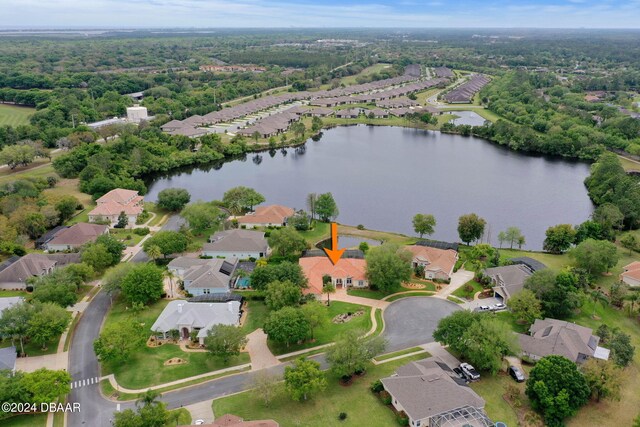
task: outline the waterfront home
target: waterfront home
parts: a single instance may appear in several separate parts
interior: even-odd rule
[[[278,227],[286,225],[287,219],[295,214],[294,209],[285,206],[277,205],[258,206],[255,211],[236,218],[238,224],[247,228],[263,227],[274,226]]]
[[[450,280],[455,265],[458,259],[458,252],[452,249],[442,249],[420,245],[411,245],[404,248],[412,253],[412,266],[414,269],[420,266],[424,268],[424,279],[434,280],[434,279],[446,281]]]
[[[325,256],[300,257],[299,263],[308,281],[308,287],[305,292],[318,294],[322,294],[323,280],[325,276],[329,277],[333,285],[337,288],[368,288],[369,284],[366,275],[366,262],[364,259],[348,258],[341,258],[335,265]]]
[[[114,189],[97,199],[97,206],[88,214],[89,218],[89,222],[98,222],[107,221],[112,225],[117,224],[120,214],[124,212],[128,219],[128,225],[130,226],[135,224],[138,216],[144,211],[143,201],[143,197],[139,195],[137,191],[125,189]]]

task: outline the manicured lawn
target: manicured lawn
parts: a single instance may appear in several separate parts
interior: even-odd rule
[[[244,331],[248,334],[259,328],[262,328],[269,314],[269,310],[263,301],[253,300],[246,300],[245,310],[247,311],[247,316],[245,321],[242,327]]]
[[[501,421],[505,423],[509,426],[518,426],[518,418],[516,413],[506,401],[502,397],[505,392],[506,385],[510,383],[518,384],[505,374],[500,373],[495,376],[485,375],[478,381],[471,384],[471,388],[486,400],[485,410],[488,416],[495,422]],[[522,389],[524,394],[524,384],[521,384]]]
[[[453,292],[453,295],[470,300],[472,300],[476,292],[482,291],[483,289],[482,285],[475,280],[471,280],[464,285]],[[464,289],[470,284],[473,288],[469,293]]]
[[[315,341],[308,341],[301,344],[290,344],[289,348],[285,344],[274,342],[270,340],[268,342],[269,347],[274,354],[279,355],[317,346],[333,342],[340,333],[348,330],[357,329],[367,333],[371,328],[370,308],[368,307],[342,302],[332,301],[327,313],[328,322],[325,326],[314,331],[315,335]],[[348,322],[339,324],[333,323],[332,320],[337,315],[349,312],[355,312],[359,310],[364,310],[364,314],[353,318]]]
[[[499,249],[500,253],[501,261],[516,257],[530,257],[544,263],[547,267],[557,271],[561,270],[567,266],[574,264],[567,254],[556,255],[542,252],[538,252],[519,250]]]
[[[0,290],[0,298],[9,297],[21,297],[25,298],[32,294],[25,291],[17,290]]]
[[[414,276],[414,277],[411,278],[409,282],[412,283],[419,284],[424,286],[425,287],[419,290],[436,291],[436,287],[435,283],[431,281],[418,278]]]
[[[35,112],[35,108],[24,107],[7,104],[0,104],[0,126],[8,125],[15,127],[20,125],[29,124],[29,119],[34,112]]]
[[[47,414],[37,414],[35,415],[22,415],[13,417],[0,421],[0,424],[4,427],[44,427],[46,424]]]
[[[128,246],[134,246],[138,244],[145,237],[134,233],[133,230],[127,229],[112,229],[108,232],[112,235],[117,238],[121,241]]]
[[[315,221],[313,229],[305,231],[299,233],[305,238],[309,245],[313,247],[320,241],[330,237],[330,224],[318,221]]]
[[[399,299],[410,297],[420,297],[429,296],[434,294],[434,292],[430,291],[411,291],[413,292],[409,292],[401,294],[396,295],[386,299],[385,301],[391,302],[395,301]]]
[[[352,385],[345,387],[338,383],[338,379],[329,374],[327,387],[324,391],[312,396],[307,402],[295,402],[281,391],[268,408],[256,400],[251,392],[247,392],[215,400],[212,406],[215,414],[233,413],[247,420],[266,419],[274,419],[283,427],[303,426],[308,427],[342,426],[349,427],[358,427],[365,425],[372,427],[385,427],[397,425],[393,412],[381,403],[377,397],[368,389],[373,381],[392,374],[399,367],[413,360],[423,359],[423,354],[414,357],[404,358],[400,360],[369,367],[365,376],[355,379]],[[347,413],[347,418],[343,421],[338,421],[338,415],[342,412]]]
[[[395,243],[399,245],[405,245],[414,244],[418,239],[414,237],[407,236],[402,234],[365,229],[361,230],[354,226],[339,224],[338,230],[339,234],[365,238],[385,242]]]
[[[374,314],[376,322],[376,329],[373,335],[378,335],[383,332],[384,325],[383,312],[381,309],[377,308],[375,310],[375,314]]]
[[[144,345],[133,354],[125,364],[107,363],[102,364],[103,375],[114,373],[119,384],[126,388],[137,389],[173,381],[249,362],[248,354],[244,353],[233,359],[226,365],[218,358],[212,357],[206,352],[183,352],[177,345],[167,344],[159,347],[151,348]],[[164,307],[168,304],[169,300],[162,300],[136,314],[130,312],[123,301],[118,300],[108,315],[105,324],[110,324],[120,320],[135,319],[144,329],[145,338],[151,334],[150,328]],[[163,366],[164,362],[175,357],[181,358],[189,362],[181,365]]]
[[[424,358],[430,357],[430,354],[420,347],[414,347],[386,354],[375,357],[375,360],[379,362],[390,359],[396,357],[413,353],[420,352],[420,351],[424,353],[422,356]]]
[[[401,287],[402,286],[398,286],[393,289],[389,291],[385,291],[369,289],[348,289],[347,292],[348,295],[361,297],[380,300],[389,295],[399,292],[408,291],[409,289]]]
[[[238,356],[231,359],[228,364],[224,364],[220,358],[212,357],[206,352],[184,352],[177,345],[166,344],[159,347],[151,348],[144,346],[136,351],[126,363],[103,363],[103,375],[114,373],[119,384],[129,389],[140,389],[181,379],[242,364],[249,363],[249,357],[247,353],[242,353]],[[171,366],[163,366],[164,362],[176,357],[186,360],[186,364]]]
[[[494,314],[498,320],[505,323],[514,331],[520,333],[527,333],[528,329],[527,325],[522,324],[518,323],[510,311],[501,311]]]
[[[184,408],[181,408],[170,411],[170,421],[165,424],[166,427],[169,427],[179,425],[190,425],[192,421],[192,417],[188,410]],[[178,418],[172,418],[177,417]]]

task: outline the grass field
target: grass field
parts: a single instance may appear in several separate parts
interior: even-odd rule
[[[428,291],[412,291],[414,292],[409,292],[393,296],[385,300],[385,301],[392,302],[401,299],[409,297],[419,297],[430,296],[434,294],[434,292]]]
[[[483,289],[480,283],[476,282],[475,280],[471,280],[471,281],[454,291],[453,295],[469,300],[472,300],[476,292],[482,291]],[[465,289],[469,283],[474,288],[468,293]]]
[[[378,63],[367,67],[357,74],[352,76],[348,76],[341,79],[340,83],[346,85],[345,86],[358,84],[356,80],[359,77],[368,76],[372,74],[378,73],[386,68],[390,68],[392,64],[382,63]]]
[[[375,357],[375,361],[379,362],[401,356],[413,353],[422,352],[422,357],[425,358],[432,356],[421,347],[413,347],[402,350],[394,352],[388,353]]]
[[[21,125],[28,124],[31,116],[35,112],[35,108],[24,107],[7,104],[0,104],[0,126],[7,125],[15,127]]]
[[[4,427],[45,427],[47,419],[47,414],[37,414],[35,415],[23,415],[17,416],[7,419],[0,421],[0,424]]]
[[[207,352],[184,352],[176,345],[166,344],[160,347],[150,348],[144,345],[134,352],[126,364],[106,363],[102,364],[103,375],[114,373],[119,384],[126,388],[137,389],[173,381],[249,362],[248,354],[244,353],[237,357],[231,359],[229,363],[225,365],[219,358],[211,357]],[[144,330],[145,338],[151,334],[150,328],[160,313],[167,304],[169,300],[162,300],[136,314],[130,313],[123,301],[117,300],[106,318],[105,325],[112,324],[122,320],[137,321]],[[164,362],[173,357],[178,357],[187,360],[186,364],[170,366],[163,366]]]
[[[505,392],[506,385],[510,383],[517,384],[510,377],[503,373],[500,373],[495,376],[486,375],[482,376],[481,380],[476,382],[471,383],[470,387],[486,400],[485,409],[486,413],[492,420],[496,422],[500,421],[505,423],[509,426],[518,426],[518,418],[516,413],[506,401],[502,397]],[[524,393],[524,383],[519,385]]]
[[[627,158],[621,156],[617,156],[620,161],[623,167],[626,171],[640,171],[640,162],[637,162]]]
[[[393,412],[381,403],[377,397],[369,390],[370,384],[374,381],[392,374],[397,368],[411,361],[424,358],[422,354],[375,366],[370,365],[365,376],[355,378],[353,384],[346,387],[339,384],[337,379],[329,373],[327,388],[304,402],[294,402],[282,391],[282,385],[279,386],[278,394],[270,406],[266,407],[253,398],[252,392],[244,392],[236,395],[214,400],[212,406],[215,414],[231,413],[240,416],[246,420],[273,419],[283,427],[303,426],[308,427],[320,427],[340,425],[346,427],[358,427],[364,425],[371,427],[384,427],[397,425]],[[339,421],[338,416],[342,411],[348,415],[345,420]]]

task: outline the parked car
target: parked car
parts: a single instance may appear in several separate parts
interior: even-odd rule
[[[488,311],[492,308],[491,307],[486,305],[482,305],[480,306],[479,307],[479,311]]]
[[[506,305],[502,303],[497,303],[494,305],[494,309],[497,310],[501,310],[506,309]]]
[[[205,423],[206,422],[202,419],[198,419],[194,421],[194,425],[204,425]]]
[[[508,373],[513,377],[516,382],[524,382],[526,378],[524,374],[518,367],[511,365],[508,369]]]
[[[461,370],[465,378],[469,381],[476,381],[480,379],[480,374],[477,372],[473,366],[467,363],[461,363],[459,367]]]

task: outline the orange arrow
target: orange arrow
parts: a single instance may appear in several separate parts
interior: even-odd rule
[[[324,248],[324,250],[331,261],[334,265],[339,261],[345,250],[345,249],[337,249],[338,243],[338,238],[337,223],[331,223],[331,249]]]

